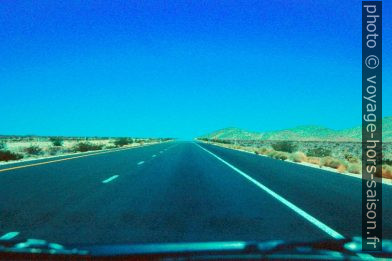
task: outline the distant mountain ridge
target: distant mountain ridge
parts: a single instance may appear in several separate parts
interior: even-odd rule
[[[280,140],[303,141],[350,141],[357,142],[361,141],[362,134],[362,130],[361,126],[340,130],[335,130],[321,126],[311,125],[306,125],[304,126],[300,126],[293,128],[275,131],[263,132],[252,132],[233,127],[221,129],[200,137],[198,138],[219,139],[228,139],[251,140]],[[383,117],[383,142],[392,142],[392,116]]]

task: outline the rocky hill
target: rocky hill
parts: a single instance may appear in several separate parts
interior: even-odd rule
[[[253,132],[237,128],[227,128],[219,130],[198,138],[219,139],[255,140],[281,140],[304,141],[348,141],[357,142],[361,141],[362,133],[361,126],[359,126],[352,128],[340,130],[336,130],[320,126],[309,125],[305,126],[300,126],[293,128],[275,131],[265,132]],[[383,142],[392,142],[392,116],[383,118]]]

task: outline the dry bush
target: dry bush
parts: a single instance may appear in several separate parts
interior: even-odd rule
[[[260,154],[264,155],[268,153],[270,150],[267,148],[263,147],[259,149]]]
[[[307,157],[307,161],[308,163],[317,165],[321,167],[321,159],[318,157]]]
[[[361,174],[362,170],[362,167],[360,163],[350,163],[348,167],[348,172],[351,173],[357,174]]]
[[[302,152],[298,152],[300,151],[296,152],[295,152],[290,155],[290,159],[294,161],[295,162],[305,162],[307,158],[305,154]]]
[[[287,141],[280,141],[276,142],[271,144],[271,145],[274,150],[278,151],[291,153],[296,151],[297,147],[293,142]]]
[[[277,152],[276,156],[275,154],[275,159],[283,160],[287,160],[289,158],[289,154],[285,152]]]
[[[392,160],[387,158],[383,158],[382,161],[383,166],[384,164],[387,165],[392,166]]]
[[[271,150],[267,152],[266,155],[270,157],[273,157],[274,158],[277,152],[275,150]]]
[[[348,162],[353,163],[358,163],[360,162],[358,158],[352,155],[353,154],[346,153],[344,156],[344,157]]]
[[[40,146],[34,145],[30,145],[30,146],[24,149],[24,153],[25,152],[30,155],[38,155],[42,154],[42,148],[38,147]]]
[[[21,154],[11,152],[7,150],[0,150],[0,161],[1,161],[18,160],[23,158],[23,155]]]
[[[0,141],[0,150],[6,150],[7,148],[7,143],[3,141]]]
[[[62,146],[64,142],[64,140],[62,138],[58,137],[51,137],[48,139],[52,142],[53,146]]]
[[[385,178],[392,179],[392,167],[390,165],[386,165],[386,164],[382,166],[382,177]]]
[[[100,150],[104,147],[103,146],[102,144],[95,144],[88,142],[80,142],[76,144],[75,144],[73,148],[74,151],[77,152],[84,152],[89,151]]]
[[[263,147],[255,150],[254,149],[254,153],[260,155],[265,155],[271,150],[266,149],[268,148]]]
[[[133,142],[133,140],[128,138],[122,137],[123,138],[119,138],[114,141],[114,145],[118,147],[121,147],[126,145],[134,143]]]
[[[59,154],[59,153],[62,149],[61,147],[53,145],[53,146],[50,147],[46,150],[49,155],[53,156]]]
[[[253,148],[251,147],[244,147],[244,151],[245,150],[249,152],[254,152]]]
[[[347,170],[347,166],[343,164],[340,164],[337,168],[337,169],[339,173],[343,173]]]
[[[321,160],[321,165],[323,166],[330,167],[336,169],[341,165],[342,165],[342,162],[338,159],[328,156],[327,157],[323,157]]]
[[[317,157],[326,157],[331,155],[331,150],[325,148],[319,147],[315,148],[313,148],[308,150],[307,154],[308,156]]]
[[[267,153],[267,156],[269,156],[275,159],[283,160],[287,160],[289,157],[289,153],[284,152],[280,151],[276,151],[272,150]]]

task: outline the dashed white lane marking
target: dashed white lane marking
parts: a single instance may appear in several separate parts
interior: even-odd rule
[[[200,148],[205,151],[231,168],[241,175],[249,181],[279,201],[298,214],[317,227],[332,237],[336,239],[344,239],[344,236],[336,231],[317,219],[298,207],[270,189],[251,177],[249,175],[232,165],[213,153],[199,145],[195,143],[193,143]]]
[[[109,178],[102,181],[102,183],[105,183],[103,184],[108,183],[119,177],[119,175],[115,175],[110,177]]]
[[[157,156],[155,154],[151,156],[153,157],[153,158]]]
[[[19,235],[19,232],[9,232],[5,234],[0,237],[0,240],[9,240]]]
[[[137,163],[137,165],[141,165],[144,164],[144,161],[141,161]]]

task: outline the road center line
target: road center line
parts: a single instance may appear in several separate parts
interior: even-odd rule
[[[17,236],[18,234],[19,236],[19,232],[9,232],[5,234],[0,237],[0,240],[9,240]]]
[[[314,217],[298,207],[281,196],[259,182],[244,172],[229,163],[221,158],[198,144],[194,143],[196,145],[200,148],[205,151],[231,168],[241,175],[249,181],[282,203],[292,210],[323,231],[332,237],[336,239],[344,239],[344,236],[328,226]]]
[[[115,175],[110,177],[109,178],[102,181],[102,183],[104,183],[105,184],[110,182],[119,177],[119,175]]]
[[[144,164],[144,161],[141,161],[137,163],[137,165],[141,165]]]

